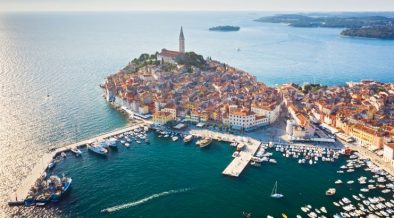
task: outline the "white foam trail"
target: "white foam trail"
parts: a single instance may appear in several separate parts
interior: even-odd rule
[[[104,209],[101,210],[101,212],[113,212],[124,209],[136,206],[144,203],[151,200],[168,195],[179,193],[186,192],[190,190],[190,188],[184,188],[186,189],[171,190],[155,194],[152,195],[148,197],[132,202],[124,204],[111,207]]]

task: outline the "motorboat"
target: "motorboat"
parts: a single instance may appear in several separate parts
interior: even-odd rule
[[[342,184],[342,181],[339,179],[335,181],[335,184]]]
[[[88,150],[89,150],[97,154],[104,155],[105,155],[109,152],[108,151],[107,149],[96,144],[92,144],[94,145],[87,145]]]
[[[197,145],[201,148],[207,147],[210,143],[211,145],[212,139],[210,138],[206,138],[202,139],[196,142]]]
[[[174,140],[174,142],[178,140],[178,136],[174,136],[170,139],[172,139],[173,142]]]
[[[77,156],[81,155],[82,153],[82,151],[76,147],[72,147],[74,148],[71,148],[71,152],[72,152]]]
[[[336,191],[336,189],[334,188],[329,188],[326,192],[325,194],[328,196],[330,196],[335,195]]]
[[[188,142],[192,141],[193,137],[193,135],[188,135],[184,137],[183,140],[184,143],[188,143]]]
[[[56,162],[52,161],[48,164],[47,169],[49,170],[53,169],[56,165]]]

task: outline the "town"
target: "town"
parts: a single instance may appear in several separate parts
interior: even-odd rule
[[[179,51],[174,51],[163,49],[155,54],[144,54],[130,62],[127,66],[115,74],[108,76],[102,86],[105,90],[105,96],[107,100],[133,115],[145,119],[150,119],[155,125],[178,124],[177,127],[182,127],[184,122],[193,123],[200,127],[210,123],[221,130],[247,132],[275,123],[278,119],[281,112],[287,113],[286,119],[286,134],[289,142],[301,142],[321,144],[334,143],[338,140],[344,143],[356,144],[376,154],[394,166],[394,83],[387,84],[368,80],[357,82],[350,82],[345,85],[328,87],[317,84],[286,84],[273,88],[257,81],[255,77],[246,72],[213,60],[209,57],[205,59],[200,55],[193,52],[185,52],[185,41],[182,27],[179,37]]]

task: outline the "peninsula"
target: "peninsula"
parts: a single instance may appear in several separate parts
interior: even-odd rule
[[[389,39],[394,39],[394,18],[392,18],[381,16],[326,16],[317,17],[313,16],[308,16],[296,14],[281,14],[283,15],[278,15],[266,17],[262,17],[254,21],[260,22],[271,23],[285,23],[293,27],[302,27],[311,28],[315,27],[334,28],[344,28],[340,35],[349,36],[353,36],[370,38]]]
[[[238,31],[240,30],[240,27],[238,26],[231,26],[227,25],[225,26],[217,26],[209,28],[210,31],[219,31],[223,32]]]

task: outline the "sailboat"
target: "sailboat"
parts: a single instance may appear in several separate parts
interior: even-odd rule
[[[277,193],[277,181],[276,181],[271,193],[271,197],[274,198],[282,198],[283,196],[283,194]]]

